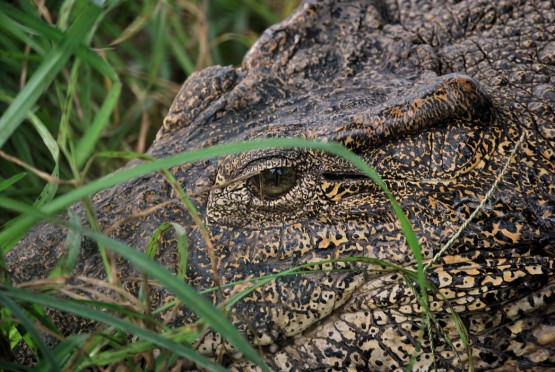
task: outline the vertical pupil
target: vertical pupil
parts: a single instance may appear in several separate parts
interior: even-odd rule
[[[270,176],[271,177],[273,178],[274,183],[274,187],[278,187],[280,185],[282,174],[283,176],[283,172],[282,168],[273,168],[269,170]]]

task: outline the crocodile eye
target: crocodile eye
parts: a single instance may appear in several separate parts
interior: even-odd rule
[[[270,199],[276,199],[290,191],[297,183],[297,173],[294,167],[276,167],[264,170],[258,174],[248,179],[247,183],[251,189],[255,194],[259,195],[261,199],[267,198]]]

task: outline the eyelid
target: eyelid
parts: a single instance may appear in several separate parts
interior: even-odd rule
[[[232,175],[232,178],[242,178],[256,175],[265,170],[273,168],[284,167],[298,167],[300,160],[291,158],[288,156],[282,156],[272,156],[265,158],[260,158],[254,159],[250,162],[236,170]]]

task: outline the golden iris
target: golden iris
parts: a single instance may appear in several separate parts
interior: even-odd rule
[[[267,169],[252,177],[247,181],[251,189],[262,199],[266,198],[271,199],[276,199],[284,195],[292,189],[297,184],[297,173],[294,167],[277,167],[273,168]]]

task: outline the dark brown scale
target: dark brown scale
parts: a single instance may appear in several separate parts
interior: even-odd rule
[[[555,11],[553,1],[373,1],[314,0],[302,4],[291,17],[266,32],[248,53],[241,67],[213,67],[192,75],[182,87],[149,154],[162,157],[215,144],[270,137],[299,137],[342,142],[378,171],[408,216],[421,243],[426,264],[454,236],[458,237],[426,273],[440,290],[429,294],[429,304],[438,326],[431,340],[425,337],[417,354],[422,309],[414,294],[414,285],[397,273],[384,273],[380,266],[345,263],[323,264],[318,269],[369,269],[365,272],[321,273],[283,277],[255,290],[232,308],[233,322],[258,346],[273,370],[308,370],[329,369],[388,370],[404,368],[414,355],[413,370],[466,370],[472,366],[449,309],[453,308],[467,327],[474,370],[555,370],[555,94],[555,41]],[[376,184],[342,159],[308,149],[266,149],[172,168],[201,214],[215,246],[221,284],[280,272],[301,264],[340,257],[360,256],[382,259],[414,270],[415,261],[387,199]],[[188,282],[200,290],[213,286],[212,264],[204,241],[184,207],[175,202],[139,219],[129,220],[114,230],[113,235],[142,251],[159,224],[175,220],[189,230]],[[102,229],[174,197],[171,188],[158,173],[98,193],[93,200]],[[30,232],[6,258],[16,283],[47,276],[64,249],[65,230],[44,223]],[[74,274],[100,278],[103,270],[94,244],[85,244]],[[161,244],[156,259],[174,272],[177,254],[174,240],[169,235]],[[223,351],[220,337],[210,332],[199,340],[196,348],[210,354]],[[93,327],[53,311],[54,319],[68,334]],[[140,273],[122,261],[118,267],[124,280],[139,284]],[[254,368],[248,361],[225,357],[226,366],[240,371]],[[185,308],[173,321],[175,327],[196,319]],[[487,196],[488,200],[465,229],[458,230]],[[173,297],[162,289],[155,296],[161,303]],[[232,295],[233,289],[225,286],[222,295],[214,295],[213,301]]]

